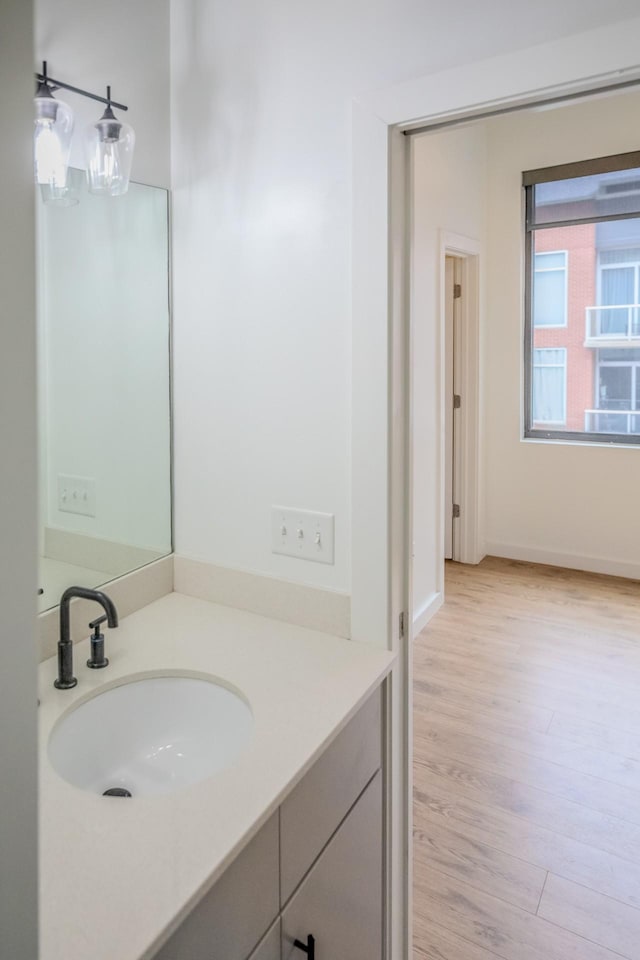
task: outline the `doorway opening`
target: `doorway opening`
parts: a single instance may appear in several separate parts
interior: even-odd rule
[[[475,564],[481,559],[478,547],[479,419],[478,415],[479,401],[479,310],[478,281],[480,269],[480,242],[471,238],[443,233],[441,239],[441,340],[443,344],[442,372],[444,421],[443,426],[444,491],[443,520],[443,559]]]
[[[457,448],[460,440],[460,416],[462,403],[459,355],[462,332],[460,324],[462,289],[462,264],[460,258],[447,253],[445,257],[444,318],[444,335],[445,454],[444,559],[459,561],[459,522],[461,510],[460,501],[460,454]]]
[[[413,468],[410,435],[416,408],[411,397],[417,386],[409,361],[416,332],[409,310],[411,284],[407,258],[411,237],[411,211],[408,205],[411,159],[403,133],[421,126],[472,120],[480,113],[514,110],[555,94],[565,99],[619,82],[621,77],[640,77],[635,33],[626,24],[557,40],[549,50],[544,45],[447,72],[435,83],[433,75],[394,88],[371,100],[353,101],[353,299],[352,490],[352,636],[371,639],[398,652],[398,661],[392,677],[393,703],[390,739],[394,760],[389,797],[389,871],[392,907],[388,925],[391,956],[410,956],[412,796],[411,767],[411,649],[420,607],[432,615],[438,607],[439,572],[431,542],[422,552],[426,571],[425,596],[414,596],[415,566],[411,540],[420,517],[412,516],[413,484],[420,479]],[[444,506],[430,484],[427,526],[431,541],[440,539]],[[434,386],[421,410],[441,418],[434,392],[441,393],[439,370],[432,378],[431,369],[419,372],[423,382]],[[432,474],[441,468],[440,450],[431,447]],[[431,273],[427,281],[437,301],[438,278]],[[388,522],[372,524],[371,516],[385,516]],[[461,217],[459,231],[473,235]],[[594,53],[600,72],[594,77]],[[433,216],[431,223],[444,224],[442,218]],[[517,323],[508,333],[518,336]]]
[[[579,505],[554,516],[544,508],[541,492],[558,497],[558,471],[549,474],[549,461],[583,464],[567,471],[581,480],[567,494],[602,488],[595,468],[601,449],[527,442],[523,439],[525,273],[522,172],[531,166],[554,167],[558,155],[585,156],[626,152],[628,108],[640,95],[630,92],[549,111],[524,112],[433,136],[428,150],[412,158],[417,200],[412,209],[412,322],[423,324],[411,341],[420,351],[429,346],[434,376],[441,370],[441,384],[427,396],[443,408],[427,425],[442,423],[442,461],[432,447],[431,471],[442,484],[443,555],[453,560],[462,560],[462,536],[466,514],[467,442],[473,437],[481,469],[485,531],[480,543],[489,555],[480,565],[446,564],[446,601],[424,633],[413,632],[415,810],[414,815],[415,943],[424,954],[464,950],[460,930],[481,949],[484,945],[472,926],[478,910],[496,916],[495,928],[504,936],[504,901],[527,926],[531,946],[538,949],[546,933],[554,871],[562,869],[539,859],[520,861],[521,846],[500,847],[514,869],[542,868],[532,910],[517,901],[512,877],[503,889],[491,888],[487,870],[458,872],[460,849],[451,854],[453,820],[456,842],[492,857],[495,835],[479,836],[474,825],[490,816],[493,799],[476,786],[498,776],[517,784],[518,802],[508,814],[520,815],[522,797],[531,802],[541,788],[548,798],[548,826],[556,832],[564,800],[551,765],[530,783],[520,780],[519,756],[540,745],[515,741],[512,730],[523,701],[556,715],[592,726],[598,710],[617,710],[621,675],[613,678],[603,706],[587,703],[582,694],[572,702],[569,686],[593,656],[605,663],[617,641],[607,623],[583,612],[605,595],[608,603],[626,603],[625,584],[574,569],[556,573],[558,555],[546,554],[555,566],[535,566],[535,557],[519,556],[512,546],[523,528],[552,546],[566,516],[579,518]],[[639,290],[631,284],[599,292],[603,272],[616,269],[630,276],[638,255],[629,240],[631,216],[621,243],[609,225],[580,239],[589,263],[579,274],[584,296],[566,283],[547,284],[537,302],[534,324],[550,343],[534,342],[539,350],[565,349],[575,330],[576,349],[600,349],[583,341],[611,335],[611,327],[587,326],[591,316],[636,311]],[[600,879],[579,868],[571,879],[576,901],[592,925],[571,927],[581,956],[596,924],[604,930],[607,901]],[[464,272],[481,274],[481,302],[482,352],[474,335]],[[541,253],[570,269],[579,261],[565,235]],[[607,515],[594,496],[594,507],[577,521],[586,540],[590,525]],[[545,759],[567,733],[553,729],[543,716]],[[531,635],[531,611],[547,601],[555,609]],[[476,416],[466,425],[468,377],[475,377]],[[609,362],[633,364],[633,342],[623,349],[618,342]],[[573,754],[566,771],[567,796],[582,775]],[[479,236],[481,245],[442,232],[445,223]],[[620,405],[619,377],[614,366],[605,387]],[[420,509],[426,485],[413,476],[412,496]],[[557,701],[549,701],[558,669],[565,672]],[[610,446],[604,453],[615,467],[624,452]],[[553,915],[562,938],[568,929],[562,911]],[[468,803],[485,808],[469,827]],[[478,371],[482,376],[482,417],[478,416]],[[513,771],[504,767],[505,746],[512,750]],[[412,368],[422,375],[426,350]],[[598,941],[609,949],[615,945],[603,932]],[[439,547],[431,525],[431,557]],[[413,415],[420,429],[424,423],[423,408]],[[425,397],[423,383],[415,384],[419,401]],[[434,859],[433,850],[447,848],[447,854]],[[629,897],[623,882],[615,896]],[[423,434],[417,432],[413,445],[419,448]],[[532,269],[552,269],[533,260]],[[547,664],[549,649],[559,662]],[[420,583],[413,577],[414,592],[419,596]],[[550,676],[539,673],[543,659]],[[496,558],[495,543],[506,550]],[[465,905],[451,913],[451,902]],[[595,463],[592,477],[584,464]],[[513,670],[508,691],[504,679]],[[630,319],[623,333],[633,333]],[[595,380],[598,387],[610,372]]]

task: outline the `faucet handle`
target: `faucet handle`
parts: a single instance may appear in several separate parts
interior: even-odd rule
[[[94,631],[93,639],[100,639],[100,633],[99,628],[101,624],[107,620],[106,614],[92,621],[88,624],[89,628]]]
[[[109,661],[104,654],[104,636],[100,631],[100,625],[107,619],[107,615],[102,615],[89,623],[89,627],[94,631],[90,637],[91,647],[91,655],[87,662],[87,666],[92,669],[99,669],[107,666]]]

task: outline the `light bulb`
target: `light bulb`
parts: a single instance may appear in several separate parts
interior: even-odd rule
[[[128,125],[118,120],[114,115],[109,101],[108,106],[100,120],[88,128],[85,141],[87,174],[89,190],[92,194],[111,196],[120,196],[127,192],[129,181],[135,138],[134,130]],[[111,96],[108,88],[107,97]]]
[[[57,188],[66,186],[67,167],[63,150],[60,140],[54,129],[54,123],[50,120],[36,121],[34,139],[34,154],[36,182],[41,185],[47,184]]]
[[[64,103],[54,98],[46,82],[40,82],[34,101],[35,113],[34,136],[34,176],[37,184],[54,188],[64,188],[66,184],[73,123],[73,115],[71,109]]]
[[[117,146],[112,142],[104,142],[98,154],[97,171],[97,175],[105,189],[112,190],[117,184],[121,178],[119,156],[117,150]]]

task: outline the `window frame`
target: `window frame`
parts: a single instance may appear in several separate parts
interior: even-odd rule
[[[559,429],[542,429],[533,427],[533,336],[535,330],[554,329],[564,329],[556,326],[533,326],[533,298],[535,267],[534,236],[536,229],[548,229],[580,223],[594,223],[627,219],[640,219],[640,213],[594,216],[588,219],[572,220],[535,224],[534,213],[534,192],[536,184],[618,171],[623,171],[640,168],[640,150],[629,153],[543,168],[523,173],[524,213],[524,343],[523,356],[524,362],[523,381],[524,391],[523,422],[523,439],[631,446],[640,446],[640,435],[575,431]],[[568,394],[568,353],[565,371],[565,386]],[[566,288],[568,297],[569,278],[567,257]],[[568,395],[564,400],[566,417]],[[599,267],[597,263],[597,284],[599,275]],[[594,374],[597,363],[594,357]],[[567,323],[568,327],[568,305],[567,301]]]

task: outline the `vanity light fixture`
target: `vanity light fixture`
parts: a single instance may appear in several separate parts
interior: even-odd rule
[[[85,150],[89,191],[96,195],[118,196],[123,195],[128,188],[136,134],[131,126],[118,120],[112,111],[111,88],[107,86],[107,105],[102,117],[94,124],[87,128],[85,140]]]
[[[43,61],[43,71],[35,75],[38,84],[35,99],[34,165],[35,181],[40,185],[44,201],[68,205],[78,201],[72,196],[67,183],[67,176],[73,126],[73,114],[69,106],[52,95],[60,88],[104,104],[106,108],[101,118],[88,128],[85,138],[85,151],[89,192],[109,196],[119,196],[127,192],[135,142],[135,134],[132,127],[117,119],[112,110],[127,111],[127,106],[112,99],[111,88],[107,86],[107,96],[103,97],[47,76],[47,62]]]
[[[35,112],[34,147],[34,173],[36,183],[56,191],[62,191],[66,188],[69,157],[73,127],[73,114],[69,105],[53,97],[53,87],[47,76],[47,65],[45,60],[42,74],[36,74],[38,84],[34,101]]]

